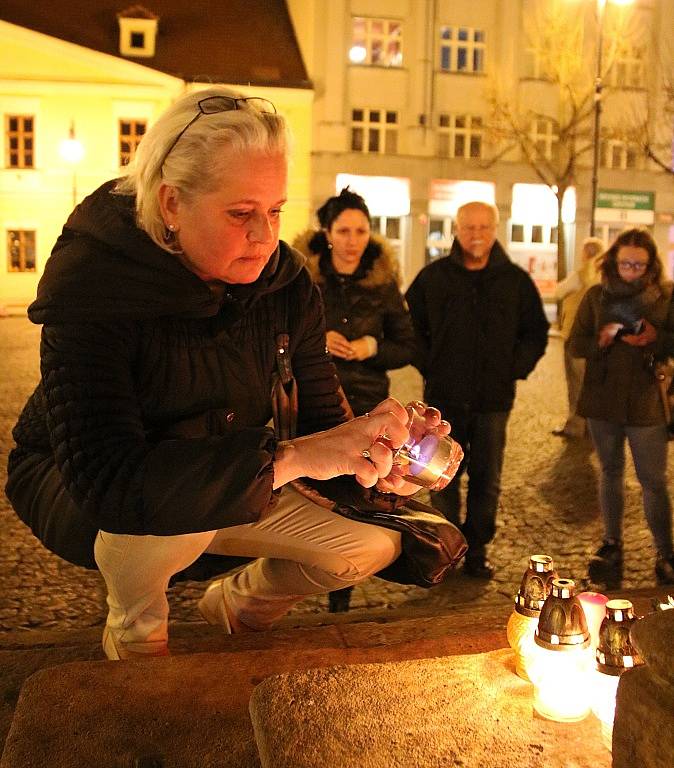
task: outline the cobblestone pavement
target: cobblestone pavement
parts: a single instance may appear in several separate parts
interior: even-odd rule
[[[545,357],[528,381],[519,384],[518,399],[510,420],[498,530],[489,555],[497,567],[496,579],[487,583],[470,579],[457,572],[442,585],[430,590],[388,583],[374,577],[355,589],[352,600],[353,609],[413,608],[423,614],[455,603],[505,601],[515,593],[530,552],[545,552],[554,556],[560,573],[585,583],[587,559],[602,537],[596,498],[596,458],[587,441],[564,441],[549,434],[563,419],[565,400],[561,340],[552,337]],[[77,629],[104,624],[105,596],[101,576],[66,563],[44,549],[14,514],[0,491],[0,634],[22,629]],[[11,430],[19,411],[38,378],[39,329],[22,317],[0,318],[0,484],[5,488],[7,455],[12,445]],[[625,506],[625,589],[653,586],[654,551],[643,517],[639,489],[629,460]],[[188,622],[200,620],[195,604],[205,585],[189,582],[174,586],[169,593],[172,621]],[[420,376],[408,367],[392,374],[392,393],[404,402],[420,396]],[[308,599],[294,609],[297,613],[319,613],[327,610],[325,597]],[[670,451],[669,470],[674,469],[674,453]]]

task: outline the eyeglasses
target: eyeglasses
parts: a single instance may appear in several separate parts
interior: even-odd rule
[[[168,157],[184,134],[202,115],[208,115],[241,109],[250,108],[254,111],[267,114],[276,114],[277,111],[273,103],[266,99],[257,97],[244,97],[211,96],[197,102],[198,112],[177,135],[163,157],[160,168],[164,165]]]
[[[646,270],[648,266],[648,263],[628,261],[617,261],[618,270],[619,269],[629,270],[635,272],[642,272]]]

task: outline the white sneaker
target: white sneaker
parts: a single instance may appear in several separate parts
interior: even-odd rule
[[[209,624],[222,626],[226,634],[232,634],[232,629],[226,609],[225,604],[224,583],[225,579],[221,578],[211,582],[198,604],[198,608],[202,616]]]
[[[106,656],[109,660],[127,660],[166,656],[170,655],[166,641],[161,640],[153,641],[124,642],[119,640],[115,637],[116,631],[107,626],[103,630],[102,644],[103,650]]]

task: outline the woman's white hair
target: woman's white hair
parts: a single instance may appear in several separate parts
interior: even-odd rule
[[[170,252],[179,252],[174,238],[168,232],[161,214],[158,192],[162,182],[175,187],[183,198],[187,200],[214,191],[227,173],[225,148],[236,155],[255,153],[287,156],[289,137],[285,119],[280,115],[243,104],[241,108],[208,114],[200,114],[199,101],[215,96],[242,99],[244,95],[223,86],[211,86],[182,96],[159,117],[141,141],[126,175],[118,184],[115,191],[121,194],[136,195],[136,222],[157,245]],[[199,118],[185,128],[199,113]]]

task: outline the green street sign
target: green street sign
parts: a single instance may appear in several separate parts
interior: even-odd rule
[[[598,189],[596,208],[631,210],[642,210],[653,211],[655,207],[655,193],[651,192],[635,192],[620,190]]]

